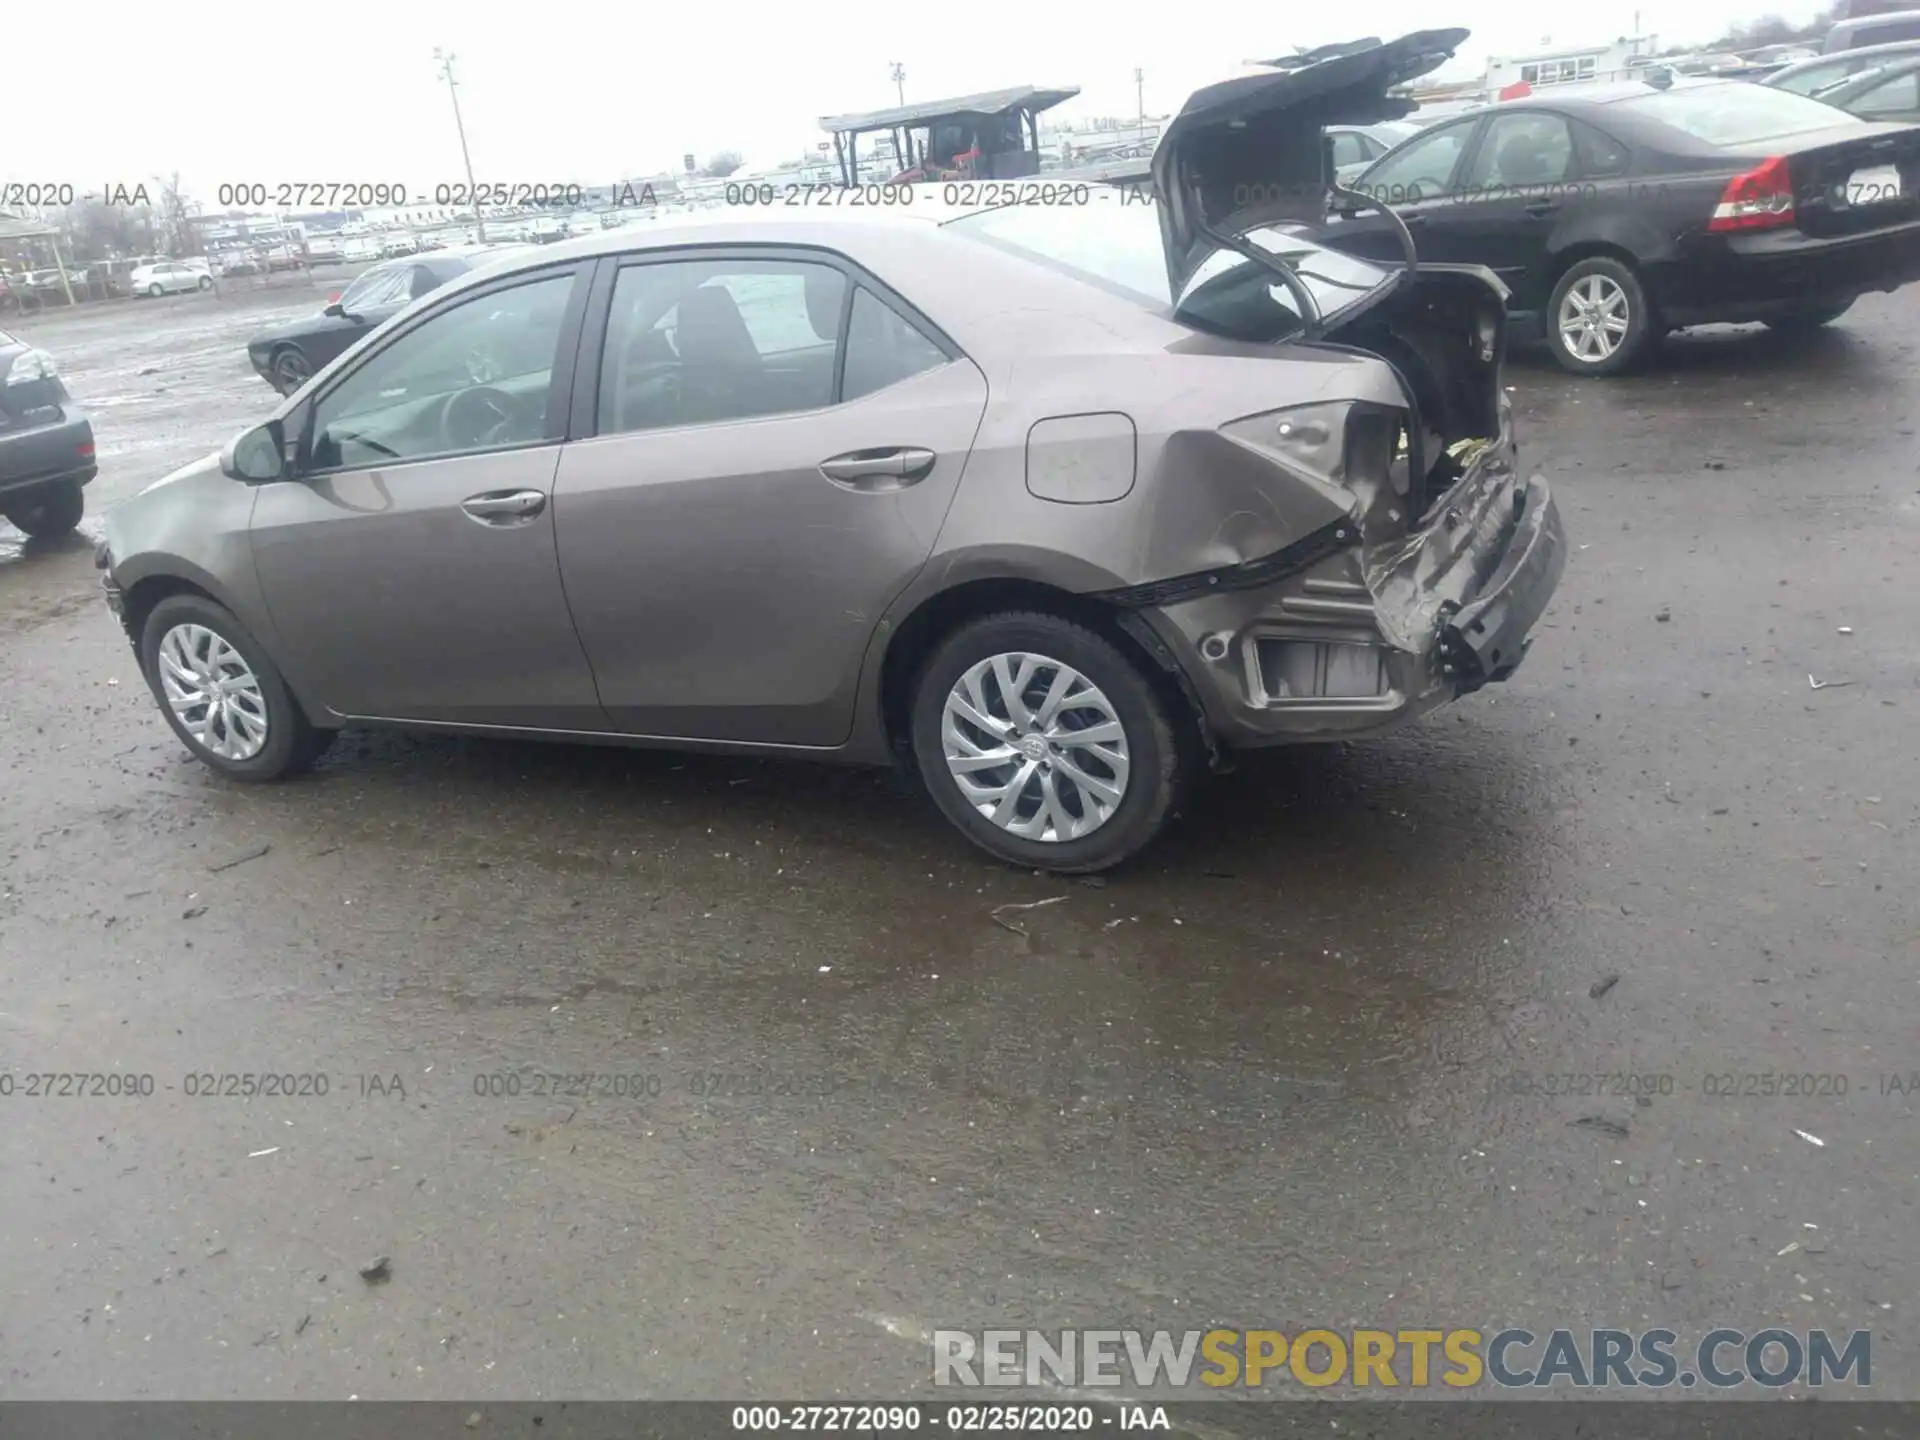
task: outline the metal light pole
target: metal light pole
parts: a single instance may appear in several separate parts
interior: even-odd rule
[[[457,82],[454,71],[455,55],[436,47],[434,53],[440,76],[448,84],[454,112],[476,223],[476,237],[479,243],[485,244],[486,239],[477,186],[475,180],[457,96]]]
[[[904,88],[905,68],[901,62],[891,62],[891,77],[896,85],[898,103],[904,107]]]
[[[1144,72],[1142,67],[1135,67],[1134,78],[1136,82],[1138,123],[1140,138],[1144,144],[1145,137],[1144,96]]]

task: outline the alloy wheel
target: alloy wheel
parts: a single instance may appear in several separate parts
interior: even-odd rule
[[[1574,282],[1563,296],[1556,318],[1562,345],[1574,359],[1587,363],[1599,363],[1611,358],[1625,341],[1631,326],[1630,304],[1625,290],[1607,274],[1591,273]]]
[[[212,754],[230,760],[248,760],[260,752],[269,736],[267,711],[259,680],[241,653],[216,631],[197,623],[181,623],[166,631],[157,650],[157,665],[165,699],[188,736]]]
[[[1028,840],[1059,842],[1087,836],[1109,820],[1126,796],[1130,770],[1130,752],[1125,729],[1112,702],[1092,681],[1070,666],[1045,655],[1013,651],[984,658],[960,675],[945,700],[941,728],[942,749],[950,776],[968,803],[995,826]]]

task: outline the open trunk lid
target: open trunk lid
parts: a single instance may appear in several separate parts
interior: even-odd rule
[[[1322,130],[1329,124],[1367,125],[1405,116],[1415,104],[1389,92],[1444,64],[1471,32],[1456,28],[1415,32],[1384,44],[1357,42],[1310,53],[1288,69],[1221,82],[1195,92],[1163,134],[1153,158],[1152,169],[1169,279],[1175,296],[1209,255],[1260,226],[1290,223],[1325,226],[1335,175]]]

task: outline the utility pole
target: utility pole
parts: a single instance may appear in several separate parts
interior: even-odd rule
[[[1137,93],[1137,108],[1139,132],[1142,143],[1145,138],[1144,86],[1144,72],[1142,67],[1136,67],[1134,71]]]
[[[904,66],[901,62],[891,62],[891,77],[896,84],[897,100],[898,105],[904,106],[904,80],[906,72]]]
[[[439,75],[448,85],[453,107],[476,223],[476,237],[479,243],[485,244],[486,238],[481,208],[457,96],[457,82],[454,71],[455,55],[435,47],[434,55],[439,67]]]

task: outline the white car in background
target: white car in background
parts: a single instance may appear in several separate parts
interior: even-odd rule
[[[162,261],[136,268],[128,277],[128,289],[136,296],[158,297],[164,294],[211,290],[214,282],[206,262]]]

